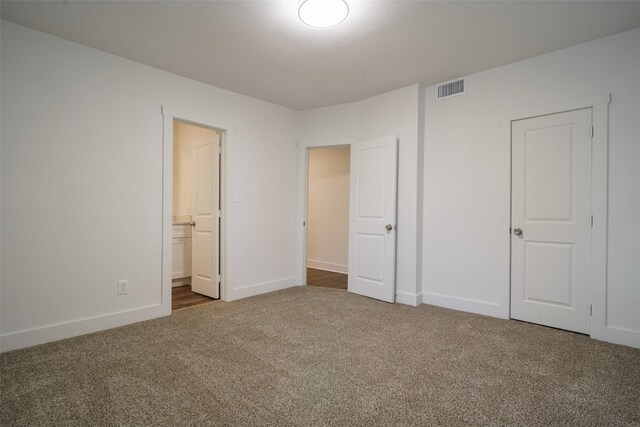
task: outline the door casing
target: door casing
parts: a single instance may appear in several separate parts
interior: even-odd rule
[[[162,109],[163,121],[163,158],[162,177],[163,181],[162,200],[162,242],[161,299],[162,311],[164,315],[170,315],[172,311],[171,306],[171,258],[173,183],[173,124],[176,120],[202,127],[214,129],[220,133],[221,158],[220,163],[220,208],[221,212],[220,225],[220,243],[219,247],[220,261],[219,265],[221,278],[220,287],[220,298],[225,301],[229,296],[228,285],[233,280],[228,269],[228,240],[229,222],[227,212],[228,202],[227,179],[228,181],[227,153],[230,140],[232,136],[229,130],[234,128],[231,124],[219,122],[212,118],[193,111],[175,111],[163,105]]]

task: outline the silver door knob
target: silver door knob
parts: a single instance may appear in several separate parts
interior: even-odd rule
[[[393,228],[393,226],[391,224],[387,224],[385,227],[385,228],[389,233]]]
[[[196,225],[195,221],[191,221],[189,224],[190,226],[195,227]]]
[[[522,235],[523,231],[521,228],[515,228],[513,231],[514,234],[518,236]]]

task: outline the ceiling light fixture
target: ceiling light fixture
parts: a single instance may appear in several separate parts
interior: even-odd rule
[[[318,28],[328,28],[333,27],[343,22],[349,14],[349,6],[345,0],[303,0],[299,3],[298,10],[298,17],[303,23],[311,27]]]

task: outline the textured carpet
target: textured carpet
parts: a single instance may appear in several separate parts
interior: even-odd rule
[[[600,342],[580,335],[514,321],[501,320],[423,305],[417,308],[389,304],[326,288],[296,288],[230,303],[215,302],[177,312],[169,317],[8,353],[1,355],[1,425],[14,425],[350,425],[640,425],[640,350]]]

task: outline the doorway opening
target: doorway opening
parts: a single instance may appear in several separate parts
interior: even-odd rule
[[[347,292],[391,303],[395,301],[397,183],[398,139],[394,134],[370,139],[357,141],[347,138],[338,140],[316,141],[303,147],[300,153],[300,178],[306,184],[300,186],[299,211],[302,215],[302,231],[299,235],[300,258],[297,265],[303,284],[309,285],[307,278],[307,267],[328,270],[336,270],[335,265],[343,265],[342,269],[334,273],[342,274],[346,262]],[[342,246],[348,253],[341,261],[325,261],[314,257],[314,224],[307,228],[307,221],[314,222],[319,218],[313,212],[313,201],[309,204],[309,194],[313,189],[316,175],[308,170],[313,167],[315,153],[325,154],[322,150],[340,147],[347,144],[349,155],[349,166],[348,175],[343,172],[343,179],[349,182],[348,193],[347,225],[340,235],[347,237]],[[319,234],[325,238],[341,228],[329,217],[329,221]],[[330,182],[329,175],[319,175],[318,182]],[[320,212],[326,211],[328,203],[320,203]],[[328,191],[330,201],[336,198],[336,192]],[[327,218],[324,213],[320,218]]]
[[[311,148],[308,151],[307,188],[306,266],[307,285],[347,290],[349,257],[350,161],[350,146],[332,146],[328,147]]]
[[[223,131],[174,118],[173,123],[172,227],[171,242],[171,300],[172,311],[220,299],[221,233],[222,212],[221,207],[221,160]]]

